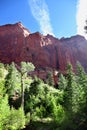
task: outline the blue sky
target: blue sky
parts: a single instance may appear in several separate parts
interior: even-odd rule
[[[45,35],[48,33],[54,35],[59,38],[64,37],[68,37],[78,34],[76,33],[80,33],[77,28],[82,24],[77,21],[81,21],[79,18],[79,12],[81,15],[82,10],[83,10],[82,6],[81,6],[84,1],[83,7],[85,4],[87,8],[87,5],[86,0],[1,0],[0,3],[0,25],[2,25],[10,23],[15,23],[19,21],[21,21],[25,27],[29,29],[31,33],[38,31]],[[80,7],[81,9],[81,10],[79,9]],[[77,7],[78,5],[78,9]]]

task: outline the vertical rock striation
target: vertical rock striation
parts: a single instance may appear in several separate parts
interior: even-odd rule
[[[33,63],[36,67],[36,69],[41,68],[45,69],[48,68],[56,69],[61,71],[64,72],[66,68],[66,66],[68,62],[72,63],[74,70],[76,69],[76,62],[79,61],[85,69],[87,72],[87,40],[83,37],[79,35],[73,36],[70,38],[63,38],[59,39],[52,36],[48,34],[47,36],[44,36],[38,32],[34,33],[30,33],[30,31],[23,26],[21,22],[14,24],[9,24],[1,26],[0,27],[0,61],[4,63],[10,63],[13,61],[17,63],[19,63],[22,61],[28,61]]]

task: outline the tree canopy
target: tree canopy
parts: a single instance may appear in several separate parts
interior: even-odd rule
[[[80,130],[87,129],[87,78],[87,74],[84,70],[80,63],[77,64],[77,71],[75,74],[72,70],[72,65],[70,64],[67,65],[67,72],[65,77],[62,73],[59,76],[58,84],[58,88],[53,87],[53,81],[51,77],[51,75],[47,77],[47,82],[42,81],[42,80],[37,77],[33,78],[28,75],[28,72],[34,70],[35,66],[31,63],[22,62],[20,67],[19,65],[19,67],[14,63],[7,65],[0,63],[0,130],[14,130],[23,129],[27,124],[32,129],[31,124],[34,122],[38,121],[44,123],[45,121],[50,123],[49,126],[48,130],[54,130],[52,129],[63,130]],[[38,130],[40,130],[35,127],[34,129]]]

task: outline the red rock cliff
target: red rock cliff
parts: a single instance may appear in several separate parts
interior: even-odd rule
[[[87,72],[87,42],[84,37],[80,36],[81,35],[74,36],[70,38],[66,38],[58,39],[50,35],[44,36],[38,32],[34,33],[30,33],[30,31],[24,27],[23,26],[20,21],[19,23],[18,23],[14,24],[10,24],[2,26],[0,26],[0,61],[4,63],[10,63],[13,61],[17,63],[19,63],[22,61],[28,61],[33,63],[36,67],[37,68],[47,68],[45,67],[60,69],[61,71],[65,71],[66,66],[67,62],[71,62],[75,70],[76,61],[78,61],[83,65]]]

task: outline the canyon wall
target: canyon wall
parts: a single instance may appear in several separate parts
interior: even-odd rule
[[[73,36],[69,38],[63,38],[59,39],[52,36],[48,34],[46,37],[38,32],[32,33],[27,29],[23,26],[21,22],[18,23],[14,24],[9,24],[1,26],[0,27],[0,61],[4,63],[10,63],[13,61],[19,64],[22,61],[26,61],[31,62],[35,65],[36,69],[43,69],[50,68],[59,70],[63,72],[66,70],[66,66],[68,62],[72,63],[74,70],[76,69],[76,62],[79,61],[85,69],[87,72],[87,40],[83,37],[79,35]]]

